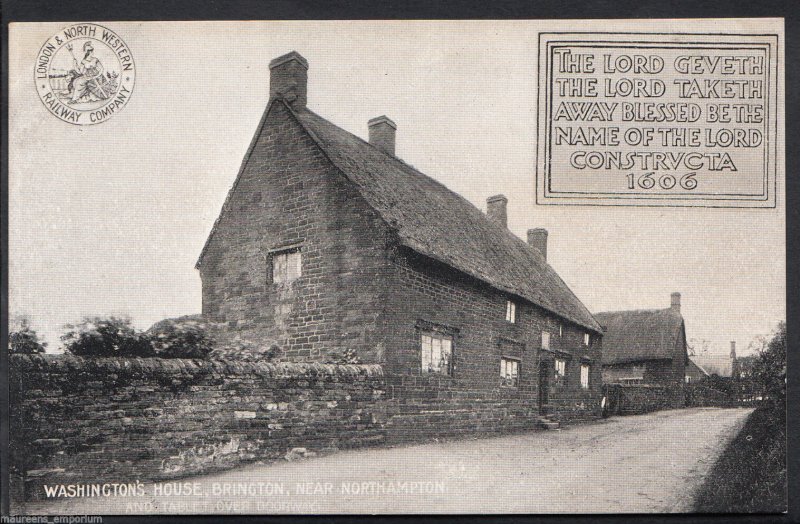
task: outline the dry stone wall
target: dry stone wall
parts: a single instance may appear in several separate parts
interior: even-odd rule
[[[15,497],[41,498],[44,484],[72,484],[82,482],[130,482],[174,478],[228,468],[248,461],[276,459],[299,447],[316,451],[381,444],[385,438],[385,414],[381,400],[385,392],[383,370],[379,365],[287,364],[221,362],[217,361],[109,358],[95,359],[50,355],[10,357],[11,472]]]

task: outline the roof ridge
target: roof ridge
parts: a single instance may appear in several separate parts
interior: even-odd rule
[[[394,155],[390,155],[357,135],[339,126],[305,106],[301,111],[309,113],[329,124],[343,131],[389,159],[398,162],[408,168],[444,189],[465,202],[479,212],[486,222],[499,231],[509,236],[521,245],[537,256],[544,258],[539,251],[528,244],[525,240],[521,238],[506,227],[503,227],[490,220],[483,211],[470,201],[435,178],[428,175],[402,159]],[[315,133],[311,130],[298,117],[298,120],[301,124],[312,136],[324,150],[324,143],[316,137]],[[296,115],[300,111],[295,111],[292,107],[288,109]],[[335,161],[331,160],[334,164],[338,166]],[[545,258],[543,261],[549,265]],[[566,284],[562,278],[562,283]]]
[[[447,190],[462,198],[458,193],[454,192],[441,182],[417,169],[417,168],[406,162],[396,155],[390,155],[381,149],[376,147],[368,141],[353,133],[341,127],[315,112],[305,106],[299,111],[294,110],[294,108],[288,107],[296,115],[300,112],[306,112],[322,120],[326,123],[335,127],[361,142],[365,145],[389,159],[397,162],[423,176]],[[465,199],[464,200],[477,209],[477,206]],[[301,123],[307,129],[300,119],[298,119]]]
[[[592,315],[604,315],[626,313],[654,313],[658,312],[671,311],[671,308],[650,308],[646,309],[619,310],[597,312]]]
[[[540,252],[508,229],[493,222],[474,204],[460,194],[446,186],[445,184],[426,174],[394,155],[388,154],[357,135],[335,124],[307,107],[297,110],[287,105],[290,112],[308,133],[333,165],[337,167],[352,183],[361,188],[361,184],[350,176],[346,167],[341,165],[327,150],[328,146],[303,120],[300,115],[304,113],[311,116],[357,140],[363,146],[368,146],[371,150],[396,163],[402,168],[408,170],[432,183],[469,206],[475,215],[498,234],[504,235],[529,254],[537,258],[550,269],[550,272],[567,291],[573,295],[585,314],[594,321],[594,317],[588,309],[574,294],[566,283],[547,261]],[[495,288],[518,295],[542,308],[577,324],[594,329],[599,329],[595,326],[586,325],[581,321],[564,312],[560,312],[552,308],[519,294],[500,287],[496,284],[487,282]],[[441,257],[428,255],[452,266],[454,262]],[[486,282],[484,277],[467,272],[472,276]],[[398,231],[399,236],[405,238],[402,232]],[[406,240],[413,242],[418,240],[410,238]]]

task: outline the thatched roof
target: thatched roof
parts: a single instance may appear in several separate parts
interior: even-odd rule
[[[658,310],[639,310],[596,313],[595,318],[606,330],[603,339],[603,364],[616,364],[658,359],[672,359],[675,354],[675,347],[684,331],[684,321],[679,312],[670,308]]]
[[[523,298],[565,319],[599,333],[601,328],[587,309],[537,251],[503,227],[492,222],[478,208],[448,188],[395,157],[387,154],[358,137],[340,128],[305,108],[297,109],[285,105],[335,166],[354,184],[368,203],[396,233],[402,244],[423,255],[435,259],[507,293]],[[284,103],[278,99],[272,103]]]

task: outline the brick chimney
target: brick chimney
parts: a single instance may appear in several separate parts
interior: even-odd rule
[[[306,106],[307,98],[307,79],[308,61],[295,51],[271,60],[270,65],[270,99],[282,98],[296,108],[302,108]]]
[[[532,247],[538,250],[546,260],[547,258],[547,248],[548,230],[541,228],[536,228],[527,230],[527,243]]]
[[[730,345],[731,348],[730,353],[730,358],[735,361],[737,359],[736,352],[736,342],[731,340]]]
[[[673,292],[671,295],[671,309],[676,312],[680,314],[681,306],[681,294],[678,292]]]
[[[395,156],[395,139],[397,126],[393,121],[384,115],[368,120],[369,136],[369,143],[387,154]]]
[[[487,210],[486,212],[489,219],[502,226],[507,228],[507,205],[508,199],[502,195],[497,195],[487,198]]]

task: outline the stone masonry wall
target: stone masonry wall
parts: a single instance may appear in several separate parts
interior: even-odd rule
[[[336,169],[281,102],[273,102],[257,135],[256,143],[210,240],[199,269],[203,287],[203,313],[207,320],[224,325],[231,336],[268,347],[274,344],[281,350],[280,361],[334,361],[340,348],[350,348],[357,352],[361,362],[379,363],[382,336],[375,328],[376,318],[386,295],[386,255],[387,229],[378,214],[369,207],[353,185]],[[272,258],[283,249],[300,250],[302,275],[294,281],[281,283],[271,282]]]
[[[551,377],[548,396],[552,414],[560,419],[594,418],[600,416],[601,385],[601,338],[595,335],[590,346],[583,345],[585,329],[563,321],[556,316],[521,299],[500,292],[446,266],[406,251],[399,251],[393,258],[393,293],[384,307],[387,352],[387,398],[393,402],[397,413],[407,418],[409,427],[424,425],[431,416],[457,418],[458,411],[471,412],[471,421],[464,422],[468,427],[460,428],[454,423],[448,427],[455,433],[469,431],[470,424],[479,431],[506,430],[503,426],[522,428],[534,424],[539,413],[539,367],[542,360],[551,359],[554,351],[567,361],[567,375],[560,385]],[[428,329],[445,330],[453,335],[453,371],[451,376],[421,372],[420,335]],[[516,388],[504,385],[500,375],[500,364],[502,356],[519,360],[519,383]],[[580,363],[590,364],[590,387],[585,389],[580,386]],[[506,302],[510,299],[516,303],[516,323],[506,322]],[[550,352],[542,351],[542,331],[551,332]]]
[[[13,355],[10,359],[10,419],[12,483],[16,497],[41,498],[43,484],[130,482],[174,478],[232,467],[252,460],[280,458],[297,446],[313,451],[374,445],[385,442],[385,412],[381,401],[385,391],[383,371],[379,365],[260,364],[171,359],[82,358],[56,355],[36,356]]]

